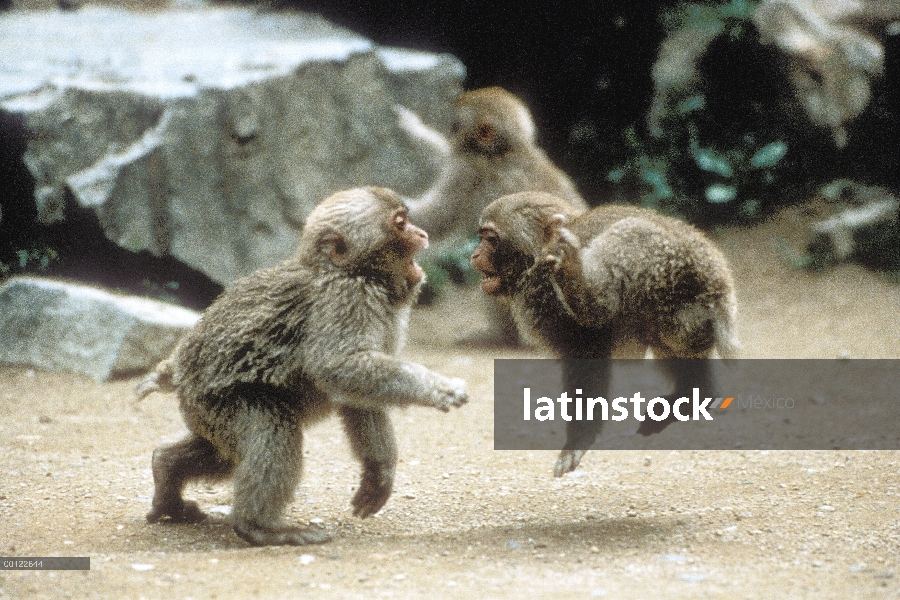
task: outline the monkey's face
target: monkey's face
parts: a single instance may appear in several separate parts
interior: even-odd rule
[[[368,187],[338,192],[319,204],[309,216],[303,234],[300,251],[308,261],[324,269],[340,271],[373,279],[389,287],[393,295],[403,295],[417,286],[423,279],[424,273],[414,260],[415,253],[428,247],[428,234],[408,221],[406,208],[396,193],[386,188]]]
[[[516,96],[498,87],[491,87],[470,91],[459,96],[454,105],[455,117],[450,129],[455,145],[461,152],[483,156],[490,158],[502,157],[515,149],[535,144],[535,127],[528,109]]]
[[[427,232],[409,222],[406,207],[401,207],[392,212],[389,219],[383,224],[386,241],[384,247],[375,253],[386,260],[386,271],[403,274],[408,286],[415,286],[423,280],[424,272],[414,259],[416,253],[427,248],[429,244]]]
[[[482,211],[480,235],[480,241],[471,258],[471,265],[483,274],[482,289],[486,294],[494,296],[512,296],[521,291],[523,275],[538,264],[543,257],[542,251],[551,239],[558,239],[558,232],[567,219],[577,214],[577,210],[563,200],[548,194],[537,192],[521,192],[496,199]]]
[[[509,138],[499,129],[498,124],[491,119],[482,117],[483,118],[471,119],[464,126],[462,121],[457,121],[453,124],[457,130],[458,145],[465,152],[491,157],[503,156],[509,152],[512,148]]]
[[[482,226],[479,233],[480,241],[470,259],[471,265],[483,275],[481,286],[483,291],[490,296],[510,296],[516,293],[520,277],[533,262],[533,258],[519,248],[507,237],[496,223],[488,221]]]

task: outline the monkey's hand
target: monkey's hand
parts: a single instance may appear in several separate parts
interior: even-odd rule
[[[585,450],[562,450],[554,467],[554,476],[559,477],[576,469],[585,453]]]
[[[548,241],[543,245],[538,263],[545,268],[549,268],[553,273],[557,273],[567,265],[572,266],[576,261],[581,242],[576,236],[563,226],[565,218],[561,215],[555,215],[548,226]]]
[[[460,407],[468,401],[468,395],[465,389],[465,381],[459,378],[448,378],[442,376],[435,387],[435,395],[434,406],[444,412],[448,412],[451,407]]]

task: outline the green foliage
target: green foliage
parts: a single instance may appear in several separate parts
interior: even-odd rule
[[[443,251],[436,256],[420,261],[420,264],[426,275],[426,281],[419,299],[420,304],[431,304],[451,282],[458,285],[478,283],[480,276],[477,271],[471,267],[470,260],[471,255],[478,243],[478,238],[472,238],[463,244]]]
[[[144,278],[141,282],[142,291],[141,294],[164,302],[177,305],[181,304],[177,296],[172,293],[178,290],[181,285],[176,281],[169,281],[163,284],[158,283]],[[126,290],[124,293],[128,293]]]
[[[723,57],[725,73],[720,77],[703,78],[682,89],[668,90],[662,118],[654,135],[641,133],[643,129],[633,125],[623,132],[623,140],[629,152],[626,161],[610,171],[606,178],[611,182],[639,190],[641,204],[681,215],[696,222],[746,221],[758,218],[773,206],[784,203],[792,191],[801,191],[791,172],[793,144],[774,118],[769,122],[767,114],[746,118],[749,101],[740,90],[731,89],[730,80],[742,80],[741,65],[732,65]],[[686,27],[713,31],[719,36],[707,51],[715,62],[717,52],[730,49],[737,55],[746,54],[743,49],[758,47],[750,20],[757,3],[744,0],[730,0],[726,2],[704,2],[682,3],[661,18],[669,31]]]
[[[16,262],[12,265],[0,261],[0,276],[7,277],[16,272],[24,272],[43,271],[47,270],[51,263],[59,259],[58,253],[52,248],[46,247],[29,249],[23,249],[15,251]]]

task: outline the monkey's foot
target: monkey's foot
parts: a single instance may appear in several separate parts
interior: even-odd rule
[[[194,523],[202,521],[206,519],[207,515],[200,510],[196,502],[190,501],[183,501],[179,499],[177,502],[172,502],[158,505],[154,502],[152,510],[146,516],[148,523],[156,523],[165,517],[169,517],[172,522],[181,523]]]
[[[328,542],[332,539],[323,528],[317,525],[311,525],[304,527],[285,525],[272,528],[262,527],[254,523],[234,523],[234,529],[237,535],[252,545],[256,546],[273,545],[293,545],[297,546],[315,544],[320,544]]]
[[[643,421],[637,430],[637,433],[644,436],[648,436],[662,431],[670,424],[676,420],[670,416],[668,419],[661,421],[657,421],[647,418]]]
[[[582,450],[562,450],[554,467],[554,477],[560,477],[567,473],[575,470],[579,464],[586,451]]]
[[[392,492],[393,479],[383,482],[374,481],[375,478],[364,477],[357,492],[352,501],[354,516],[364,519],[375,514],[382,508],[389,498]]]

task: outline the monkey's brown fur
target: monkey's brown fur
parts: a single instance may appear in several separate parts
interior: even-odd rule
[[[449,143],[452,152],[437,184],[421,198],[409,201],[411,219],[427,230],[436,241],[457,234],[467,237],[477,232],[480,212],[488,203],[503,195],[530,190],[546,192],[567,200],[585,210],[587,206],[569,177],[554,164],[537,144],[535,124],[527,107],[518,97],[499,87],[488,87],[462,93],[453,104],[454,115]]]
[[[451,246],[463,243],[477,232],[480,213],[487,204],[499,197],[513,193],[532,190],[549,193],[569,201],[576,209],[585,210],[587,205],[568,176],[555,165],[537,144],[535,124],[527,107],[518,97],[499,87],[488,87],[463,93],[456,99],[449,143],[450,151],[440,177],[434,187],[418,199],[408,201],[411,218],[425,228],[434,239]],[[492,330],[484,341],[503,344],[517,344],[520,340],[506,303],[497,299],[491,299],[485,304]]]
[[[183,485],[191,479],[233,477],[235,490],[232,517],[236,533],[252,544],[302,544],[328,541],[322,530],[285,525],[281,515],[299,481],[302,458],[302,427],[338,409],[353,451],[364,467],[360,487],[353,500],[354,514],[364,518],[377,512],[390,497],[397,457],[393,431],[385,409],[390,405],[420,404],[446,411],[467,401],[462,381],[442,376],[419,365],[395,357],[404,340],[409,312],[424,276],[412,256],[427,245],[427,235],[406,220],[406,210],[394,192],[380,187],[342,191],[323,201],[307,218],[297,253],[278,266],[259,271],[235,282],[209,307],[193,330],[180,343],[173,354],[137,387],[140,396],[158,389],[176,389],[184,419],[191,434],[185,440],[158,448],[153,457],[155,491],[149,523],[168,517],[176,521],[196,521],[205,517],[195,503],[182,500]]]
[[[481,242],[472,257],[472,264],[484,274],[483,290],[490,295],[510,297],[519,329],[528,332],[563,359],[602,359],[614,356],[642,357],[649,347],[658,358],[708,358],[715,348],[722,357],[732,357],[738,345],[735,336],[736,305],[732,275],[723,256],[704,234],[687,224],[645,209],[608,204],[580,214],[564,201],[547,194],[521,193],[500,198],[484,209],[482,216]],[[566,447],[555,468],[558,476],[574,468],[599,431],[595,426],[572,422]],[[689,369],[674,374],[677,394],[692,386],[709,385],[708,363],[700,360]],[[645,420],[637,431],[646,435],[660,431],[670,422]]]

